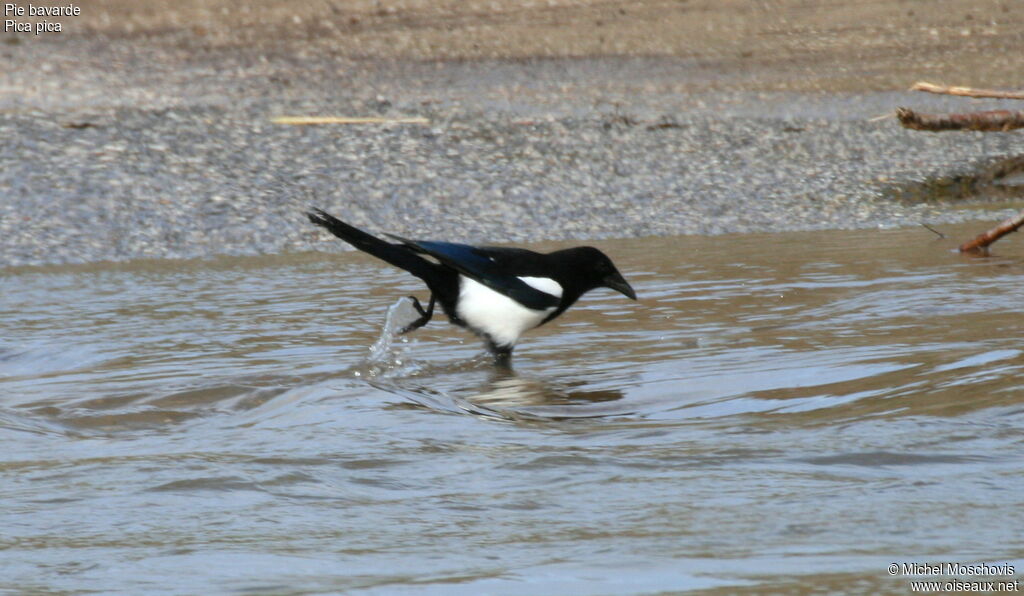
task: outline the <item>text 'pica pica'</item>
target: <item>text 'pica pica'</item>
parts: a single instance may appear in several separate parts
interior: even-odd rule
[[[522,333],[556,318],[588,291],[602,287],[613,289],[634,300],[637,296],[608,257],[598,249],[590,247],[576,247],[543,254],[524,249],[496,247],[478,247],[446,242],[409,240],[389,234],[397,243],[386,242],[346,223],[318,208],[307,214],[311,222],[324,228],[355,247],[406,271],[424,281],[432,294],[426,310],[415,297],[411,297],[421,317],[403,329],[403,333],[423,326],[431,319],[436,301],[454,324],[467,328],[483,338],[499,363],[507,364],[513,348]]]

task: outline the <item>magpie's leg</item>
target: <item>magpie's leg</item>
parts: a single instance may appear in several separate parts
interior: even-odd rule
[[[427,309],[424,309],[416,296],[408,296],[413,302],[413,306],[421,316],[417,319],[399,330],[399,334],[405,334],[424,326],[431,320],[436,300],[435,295],[431,293],[430,301]]]
[[[498,346],[488,338],[486,342],[488,349],[494,357],[495,364],[497,368],[511,371],[512,365],[511,367],[512,346]]]

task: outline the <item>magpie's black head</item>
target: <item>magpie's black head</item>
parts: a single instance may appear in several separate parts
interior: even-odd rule
[[[572,270],[571,275],[580,282],[582,291],[584,292],[601,287],[606,287],[619,292],[633,300],[637,299],[635,292],[614,265],[609,257],[599,250],[592,247],[577,247],[558,252],[565,255],[565,262]]]

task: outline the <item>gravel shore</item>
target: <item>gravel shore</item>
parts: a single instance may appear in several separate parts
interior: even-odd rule
[[[1002,217],[1024,193],[1012,181],[1024,151],[1021,133],[925,133],[902,130],[892,119],[871,120],[899,105],[936,111],[1018,106],[1011,102],[964,100],[898,91],[913,81],[897,69],[833,78],[836,59],[768,61],[793,49],[754,45],[764,62],[744,67],[742,51],[728,60],[687,56],[682,48],[656,56],[627,48],[615,56],[535,54],[528,58],[506,48],[505,55],[455,56],[357,55],[354,49],[324,47],[321,37],[203,40],[206,31],[139,21],[132,33],[118,29],[133,21],[126,15],[104,30],[96,9],[90,18],[68,18],[63,34],[0,36],[0,51],[12,67],[0,80],[0,266],[340,249],[339,245],[305,223],[301,210],[315,204],[368,229],[452,240],[498,242],[910,225]],[[430,123],[296,126],[271,123],[277,115],[425,117]],[[995,45],[1022,41],[995,18],[1010,18],[993,3],[992,16],[973,11],[968,27],[989,27]],[[1024,53],[1007,48],[991,63],[1010,71],[1024,66]],[[377,32],[379,38],[421,26],[413,20]],[[950,73],[974,65],[972,53],[958,62],[947,55]],[[368,7],[364,23],[392,16]],[[947,82],[999,85],[985,78]]]

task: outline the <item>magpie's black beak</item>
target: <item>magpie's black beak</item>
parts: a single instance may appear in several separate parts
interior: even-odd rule
[[[603,280],[603,284],[604,286],[619,292],[633,300],[637,299],[635,292],[626,280],[617,272],[607,275]]]

